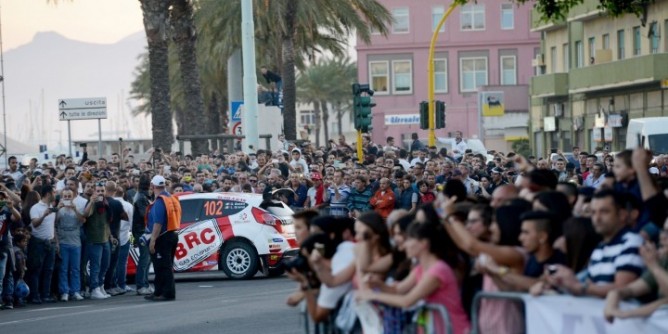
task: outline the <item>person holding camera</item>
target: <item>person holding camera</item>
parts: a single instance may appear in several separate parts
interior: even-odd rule
[[[95,192],[89,201],[85,209],[85,214],[87,217],[84,227],[86,238],[88,258],[90,262],[90,279],[91,299],[105,299],[111,297],[104,290],[103,286],[106,273],[109,267],[111,251],[110,244],[113,240],[110,227],[112,220],[112,213],[108,203],[105,197],[106,191],[104,183],[98,182],[95,186]]]
[[[61,296],[60,300],[66,302],[71,298],[78,301],[84,299],[80,293],[80,267],[81,247],[82,247],[80,234],[81,234],[80,228],[85,220],[83,213],[78,210],[74,201],[74,192],[69,189],[64,189],[61,194],[61,200],[57,207],[58,211],[56,217],[56,227],[59,245],[60,257],[62,261],[59,270],[59,292]]]

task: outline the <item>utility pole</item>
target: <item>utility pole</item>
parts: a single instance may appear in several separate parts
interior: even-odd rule
[[[428,95],[429,125],[429,129],[428,146],[435,146],[436,139],[435,132],[435,97],[434,58],[435,48],[440,30],[446,20],[457,6],[457,2],[453,2],[441,19],[438,25],[435,29],[432,36],[429,52],[428,67]]]
[[[244,101],[244,111],[242,117],[243,130],[246,138],[243,141],[242,150],[247,153],[259,149],[259,138],[257,122],[258,118],[257,112],[258,108],[257,84],[255,48],[253,12],[253,0],[241,0],[242,18],[242,42],[243,64],[243,75],[244,87],[243,91]]]

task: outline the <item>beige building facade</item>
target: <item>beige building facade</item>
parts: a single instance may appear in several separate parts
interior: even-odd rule
[[[626,147],[626,127],[629,119],[645,117],[668,116],[668,16],[668,0],[659,0],[648,6],[645,16],[626,15],[615,19],[603,14],[597,7],[599,0],[586,0],[582,4],[573,9],[566,19],[549,23],[541,22],[537,12],[533,12],[532,31],[541,32],[541,52],[532,62],[537,71],[530,84],[531,105],[530,122],[532,147],[538,156],[545,156],[553,149],[560,149],[567,152],[577,145],[584,151],[591,152],[601,149],[620,151]]]

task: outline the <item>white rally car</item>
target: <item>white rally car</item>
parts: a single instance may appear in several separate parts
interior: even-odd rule
[[[298,251],[294,233],[292,210],[282,202],[273,200],[263,201],[262,194],[236,193],[185,193],[176,195],[180,202],[182,209],[181,227],[179,231],[179,240],[174,261],[174,270],[178,272],[192,272],[216,270],[223,270],[228,277],[236,279],[247,279],[252,277],[259,271],[269,276],[278,276],[284,272],[283,263],[294,257]],[[134,248],[131,252],[131,259],[128,263],[128,274],[134,275],[139,254]]]

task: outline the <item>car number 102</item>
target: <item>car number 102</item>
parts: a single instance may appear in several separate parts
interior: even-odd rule
[[[218,200],[220,201],[208,201],[204,203],[204,208],[206,217],[207,216],[221,216],[223,212],[223,201]]]

